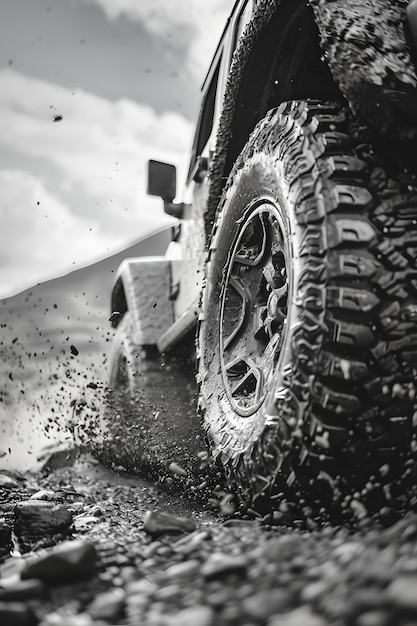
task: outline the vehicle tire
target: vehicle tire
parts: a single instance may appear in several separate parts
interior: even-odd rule
[[[412,178],[398,170],[395,181],[367,143],[367,130],[353,125],[344,106],[336,103],[289,102],[268,113],[255,129],[233,169],[221,198],[209,252],[197,346],[199,366],[199,406],[207,439],[239,501],[241,511],[270,520],[300,516],[310,520],[336,515],[344,521],[361,519],[369,514],[390,517],[394,501],[404,503],[404,484],[415,481],[416,414],[417,318],[417,192]]]

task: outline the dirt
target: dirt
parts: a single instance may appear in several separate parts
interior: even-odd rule
[[[54,456],[41,473],[24,477],[7,473],[9,487],[2,487],[2,516],[12,524],[15,504],[34,496],[63,507],[72,514],[72,523],[66,531],[48,537],[46,533],[24,549],[21,536],[13,535],[13,555],[4,557],[0,570],[0,623],[5,624],[39,624],[43,626],[73,626],[143,624],[155,626],[217,625],[314,626],[334,625],[373,626],[411,626],[417,623],[417,516],[409,514],[387,529],[366,526],[350,531],[343,527],[327,525],[311,530],[299,528],[296,521],[289,527],[269,527],[250,520],[227,519],[209,510],[209,503],[197,503],[190,492],[166,489],[142,479],[107,469],[86,453],[74,452]],[[38,565],[68,541],[77,550],[89,546],[89,559],[75,576],[71,574],[71,558],[64,565],[64,580],[55,565],[42,568]],[[20,573],[22,565],[35,562],[39,578],[27,578]],[[164,532],[172,527],[172,520],[180,527],[175,534]],[[154,514],[161,510],[167,515]]]

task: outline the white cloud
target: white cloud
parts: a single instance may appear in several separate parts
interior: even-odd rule
[[[2,225],[0,232],[0,298],[8,296],[12,285],[17,285],[21,288],[27,287],[43,279],[50,271],[52,265],[56,274],[66,272],[77,259],[92,260],[102,253],[103,246],[111,246],[111,238],[100,233],[100,224],[92,222],[86,224],[84,220],[73,215],[69,207],[57,197],[48,192],[40,180],[34,177],[30,172],[21,170],[0,170],[0,187],[2,191],[0,202],[0,217]]]
[[[113,102],[82,91],[75,91],[21,75],[10,69],[0,72],[0,154],[4,163],[10,153],[18,154],[19,166],[14,170],[9,166],[0,173],[2,196],[0,200],[1,218],[0,250],[2,261],[0,268],[0,286],[7,285],[13,292],[31,284],[29,271],[39,274],[51,267],[50,259],[75,262],[80,266],[112,251],[167,223],[168,219],[163,212],[161,200],[146,195],[146,162],[149,157],[179,164],[179,181],[183,180],[192,136],[192,125],[178,113],[168,113],[158,116],[149,106],[137,104],[126,99]],[[58,262],[53,263],[55,276],[62,272]],[[55,115],[62,115],[62,121],[53,122]],[[25,261],[20,257],[24,249]],[[5,297],[4,286],[0,296]]]
[[[205,74],[222,32],[228,15],[234,4],[234,0],[91,0],[78,0],[84,2],[95,3],[100,5],[110,19],[115,19],[121,16],[140,21],[149,32],[170,38],[182,45],[188,40],[189,44],[188,57],[188,64],[193,74],[201,81]]]

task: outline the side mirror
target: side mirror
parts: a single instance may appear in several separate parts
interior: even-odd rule
[[[172,202],[176,194],[176,169],[174,165],[168,164],[153,160],[149,160],[148,165],[148,182],[147,193],[151,195],[162,197],[163,200],[167,202]]]
[[[184,206],[183,203],[172,203],[176,193],[176,169],[174,165],[168,164],[153,160],[149,160],[148,165],[148,176],[147,193],[151,195],[158,196],[162,198],[164,202],[164,212],[177,218],[182,218]]]

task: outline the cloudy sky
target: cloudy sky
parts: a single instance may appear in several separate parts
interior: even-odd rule
[[[149,157],[177,164],[182,183],[199,103],[199,90],[228,14],[234,4],[233,0],[64,0],[0,0],[0,298],[8,297],[34,284],[62,274],[114,253],[148,233],[167,224],[170,218],[163,214],[161,199],[146,196],[146,162]]]

